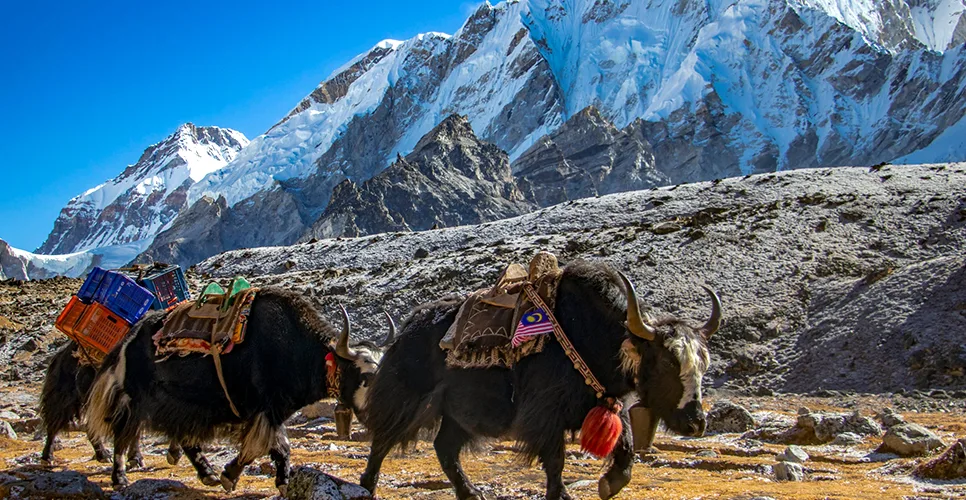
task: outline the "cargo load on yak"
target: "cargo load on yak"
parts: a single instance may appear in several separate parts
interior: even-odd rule
[[[190,298],[181,268],[164,264],[154,264],[111,270],[94,267],[77,293],[70,300],[55,322],[55,327],[78,344],[79,362],[97,366],[104,357],[150,309],[162,309]]]

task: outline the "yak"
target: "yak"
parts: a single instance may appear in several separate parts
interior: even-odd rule
[[[566,433],[580,430],[584,416],[598,404],[598,399],[557,341],[548,341],[543,351],[521,359],[510,368],[449,369],[439,342],[455,319],[462,300],[445,300],[417,307],[404,324],[393,346],[387,350],[367,395],[364,418],[372,438],[371,451],[360,484],[374,494],[383,459],[396,445],[405,448],[414,443],[421,428],[438,428],[433,444],[440,464],[460,499],[484,498],[464,474],[459,453],[467,445],[481,438],[514,437],[526,461],[541,460],[547,477],[546,499],[571,499],[562,482]],[[707,339],[720,327],[721,307],[717,294],[705,287],[712,300],[711,318],[699,328],[673,317],[657,321],[641,314],[633,285],[628,279],[605,264],[577,260],[562,269],[553,312],[561,328],[611,398],[626,398],[636,391],[642,403],[671,430],[685,436],[702,436],[706,422],[701,400],[701,380],[710,363]],[[600,498],[610,498],[630,482],[634,455],[627,407],[619,413],[624,427],[610,456],[610,466],[597,485]]]
[[[276,466],[276,485],[283,496],[288,488],[290,448],[283,423],[301,407],[328,397],[329,389],[337,390],[339,400],[359,414],[371,374],[376,371],[382,352],[370,344],[348,346],[350,328],[348,315],[343,307],[343,327],[341,333],[320,316],[304,297],[281,288],[267,287],[259,291],[251,305],[245,340],[221,357],[225,385],[240,416],[234,414],[219,380],[212,358],[198,354],[176,356],[157,362],[152,337],[162,326],[164,313],[151,314],[141,320],[127,337],[107,355],[94,382],[87,405],[88,424],[96,438],[112,437],[114,445],[113,486],[122,487],[128,483],[124,464],[119,455],[131,445],[143,426],[180,443],[204,485],[221,485],[228,491],[234,490],[242,470],[255,459],[268,453]],[[239,444],[239,454],[227,464],[219,477],[201,454],[201,445],[227,433]],[[338,387],[328,388],[326,358],[332,352],[340,372]]]

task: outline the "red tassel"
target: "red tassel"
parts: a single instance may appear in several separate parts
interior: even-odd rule
[[[622,408],[622,403],[615,398],[609,397],[602,403],[591,410],[586,417],[581,428],[581,450],[602,459],[612,452],[622,432],[622,424],[619,414]]]
[[[337,368],[335,357],[333,353],[330,352],[325,356],[325,360],[327,375],[330,378],[334,376]]]

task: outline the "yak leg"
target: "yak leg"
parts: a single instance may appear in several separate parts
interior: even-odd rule
[[[389,437],[379,434],[375,434],[371,445],[366,467],[360,479],[360,485],[375,496],[376,487],[381,466],[385,458],[391,450],[397,443]]]
[[[139,432],[128,451],[128,462],[127,467],[131,469],[144,468],[144,461],[140,449],[140,434]]]
[[[166,454],[166,459],[169,464],[173,466],[177,464],[184,453],[184,451],[177,440],[172,440],[169,444],[169,448]]]
[[[461,466],[460,459],[460,451],[471,437],[452,417],[444,416],[440,427],[434,442],[434,446],[440,465],[456,491],[457,498],[461,500],[484,498],[482,493],[468,480]]]
[[[248,423],[242,438],[239,453],[233,460],[226,465],[220,479],[222,484],[226,491],[233,491],[244,468],[257,458],[268,453],[275,441],[281,425],[272,425],[264,413],[258,415]]]
[[[111,455],[104,444],[101,440],[88,435],[89,440],[93,448],[95,453],[94,458],[97,462],[106,463],[111,462]]]
[[[544,467],[547,479],[547,485],[546,500],[572,500],[563,483],[562,476],[565,454],[565,444],[562,430],[560,433],[554,433],[555,438],[544,444],[539,453],[540,459]]]
[[[628,412],[626,408],[620,415],[623,425],[621,435],[611,455],[613,461],[608,470],[599,481],[598,486],[599,497],[604,500],[611,498],[630,482],[635,453],[633,449],[633,441]]]
[[[273,445],[269,452],[269,454],[276,468],[276,485],[281,497],[287,497],[287,487],[289,482],[290,468],[289,460],[290,454],[290,446],[284,427],[280,427]]]
[[[194,467],[197,473],[199,479],[205,486],[215,486],[221,484],[220,479],[206,458],[203,454],[200,446],[184,446],[183,451],[189,461]],[[178,447],[180,452],[182,448],[174,441],[170,447]]]
[[[128,485],[124,456],[125,451],[128,450],[137,443],[140,431],[139,432],[140,423],[132,418],[130,411],[125,411],[120,415],[116,415],[112,426],[113,430],[114,444],[112,480],[113,487],[123,487]]]

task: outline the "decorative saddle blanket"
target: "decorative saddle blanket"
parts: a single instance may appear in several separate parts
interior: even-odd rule
[[[454,368],[482,368],[498,366],[509,367],[524,357],[542,351],[553,328],[546,311],[536,308],[523,292],[524,285],[531,284],[550,309],[554,308],[557,286],[562,273],[553,254],[540,251],[531,261],[529,270],[518,264],[511,264],[505,269],[494,287],[470,293],[457,314],[456,319],[440,342],[440,347],[447,351],[447,366]]]
[[[162,327],[153,337],[157,356],[162,357],[174,354],[184,356],[191,353],[217,354],[228,354],[235,345],[244,341],[251,306],[258,289],[252,287],[242,278],[236,278],[226,291],[215,283],[208,285],[196,301],[184,302],[169,309]]]

